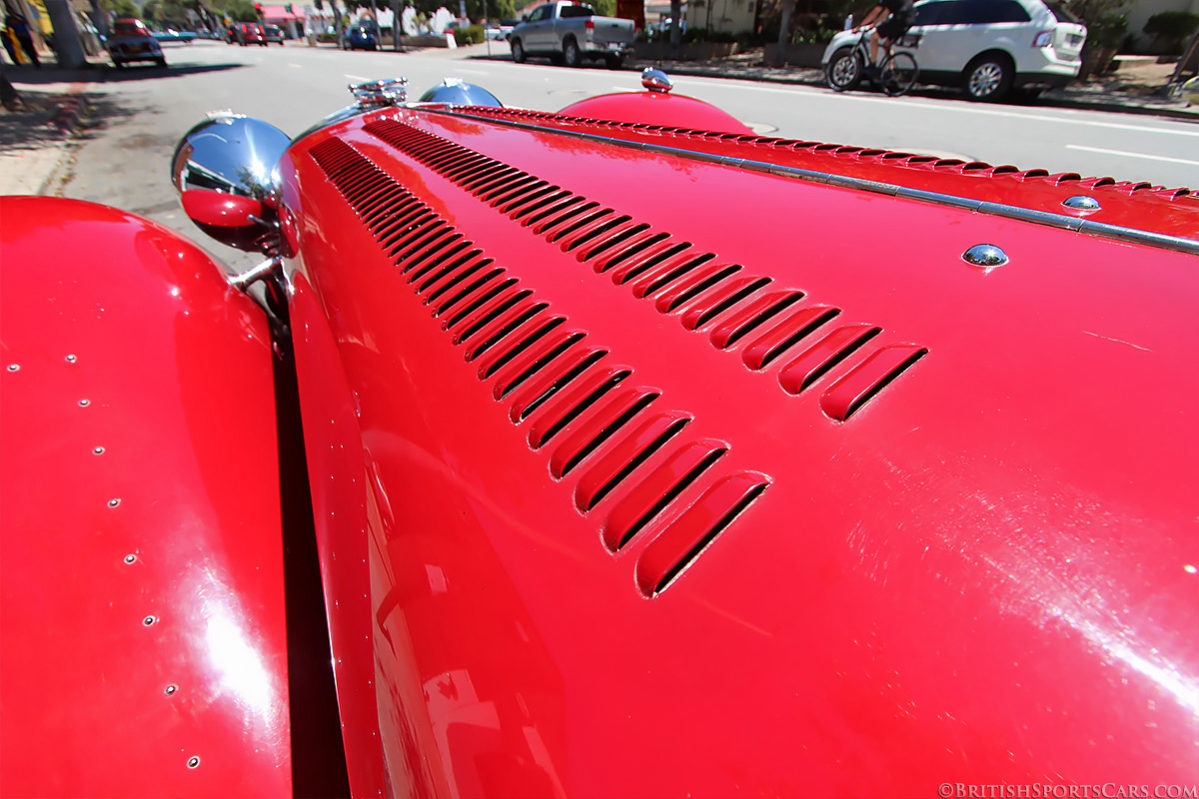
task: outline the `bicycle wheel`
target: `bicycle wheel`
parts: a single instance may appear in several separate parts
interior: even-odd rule
[[[839,92],[855,89],[861,80],[863,72],[861,59],[856,49],[844,48],[834,53],[826,68],[826,80],[830,87]]]
[[[910,90],[915,83],[918,75],[918,67],[913,56],[905,52],[899,52],[891,55],[886,59],[880,72],[880,82],[885,93],[890,96],[899,96]]]

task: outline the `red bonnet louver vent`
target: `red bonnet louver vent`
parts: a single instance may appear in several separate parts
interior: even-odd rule
[[[868,344],[872,349],[852,371],[827,387],[819,407],[831,418],[842,422],[928,352],[917,345],[900,345],[905,357],[898,358],[894,347],[880,347],[870,342],[883,328],[844,321],[842,309],[824,304],[798,304],[808,298],[799,289],[780,289],[772,277],[750,275],[741,264],[720,263],[717,256],[641,221],[453,142],[398,121],[380,120],[365,125],[365,130],[401,150],[545,239],[620,285],[628,286],[636,298],[651,300],[659,313],[677,316],[688,330],[707,330],[712,346],[722,351],[744,342],[739,355],[747,368],[758,373],[780,363],[779,384],[790,394],[802,393],[838,364]]]
[[[480,381],[491,381],[492,398],[506,405],[508,417],[515,426],[528,422],[528,446],[547,453],[549,472],[557,480],[579,473],[573,501],[581,514],[602,514],[601,538],[612,553],[642,545],[635,569],[636,584],[650,598],[663,590],[770,485],[769,477],[756,472],[726,473],[717,468],[731,445],[721,440],[687,438],[691,414],[662,408],[660,391],[635,384],[633,368],[618,364],[608,351],[591,343],[587,333],[576,329],[447,222],[347,143],[331,138],[309,152],[458,348]],[[531,190],[535,197],[522,193],[526,208],[563,236],[598,220],[593,202],[569,201],[560,192]],[[515,170],[489,165],[469,173],[478,188],[513,179]]]

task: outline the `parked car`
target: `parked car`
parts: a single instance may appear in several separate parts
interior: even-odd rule
[[[158,66],[165,67],[167,63],[159,44],[142,20],[134,18],[120,18],[114,21],[110,34],[105,42],[114,66],[119,69],[130,63],[143,62],[152,62]]]
[[[348,50],[356,50],[360,49],[373,51],[377,49],[377,38],[373,27],[365,25],[356,25],[347,30],[345,37],[344,48]]]
[[[238,42],[241,46],[245,46],[255,44],[263,46],[267,46],[267,42],[263,28],[259,23],[242,22],[235,25],[235,35]]]
[[[584,60],[603,59],[610,68],[618,68],[632,48],[635,30],[634,21],[600,16],[591,6],[571,0],[553,0],[537,7],[512,32],[509,37],[513,60],[520,64],[530,55],[549,56],[552,61],[572,67],[580,66]]]
[[[285,35],[282,29],[278,26],[269,24],[263,26],[264,33],[264,37],[267,43],[276,43],[282,46],[285,40]]]
[[[827,797],[1142,796],[1182,797],[1195,779],[1199,621],[1199,513],[1196,508],[1199,194],[1144,184],[761,135],[708,103],[667,93],[669,78],[651,70],[649,88],[582,99],[554,113],[504,107],[482,88],[451,80],[409,103],[399,80],[356,85],[354,104],[300,133],[225,112],[185,133],[168,167],[185,212],[212,239],[261,256],[261,265],[233,274],[182,235],[128,211],[52,196],[0,199],[0,583],[0,784],[9,796]]]
[[[196,32],[188,31],[182,31],[170,28],[160,31],[155,31],[151,34],[160,42],[174,42],[191,43],[197,36]]]
[[[916,17],[905,41],[918,62],[920,83],[960,87],[969,100],[1000,101],[1016,88],[1029,98],[1045,89],[1064,86],[1077,77],[1081,64],[1081,52],[1088,31],[1060,2],[1037,0],[926,0],[915,5]],[[836,34],[824,52],[822,62],[826,69],[831,61],[849,54],[858,34],[849,30]]]

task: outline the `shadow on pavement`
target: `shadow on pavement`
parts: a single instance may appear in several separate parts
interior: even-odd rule
[[[120,69],[110,66],[105,66],[99,71],[98,78],[105,82],[120,82],[149,79],[184,77],[188,75],[218,72],[243,68],[247,64],[233,63],[202,65],[173,66],[161,67],[148,63],[144,65],[138,64],[130,65]]]
[[[179,77],[196,74],[218,72],[243,68],[248,65],[239,63],[170,65],[163,68],[148,62],[144,64],[135,64],[118,69],[109,64],[92,63],[81,69],[73,70],[58,68],[51,65],[38,70],[31,67],[14,68],[6,66],[6,73],[11,81],[23,95],[29,90],[25,87],[79,81],[119,82],[133,80]]]

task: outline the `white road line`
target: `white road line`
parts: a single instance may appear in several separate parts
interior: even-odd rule
[[[294,68],[303,68],[302,65],[294,63],[289,63],[288,66]]]
[[[1147,154],[1124,151],[1080,145],[1068,144],[1065,148],[1103,154],[1162,161],[1184,165],[1190,165],[1199,166],[1199,161],[1192,161],[1175,157],[1147,155]]]
[[[367,81],[372,79],[370,78],[356,75],[348,74],[344,74],[347,79],[358,81]]]
[[[833,100],[852,99],[859,102],[890,104],[901,102],[920,105],[924,109],[946,111],[959,111],[983,115],[1067,124],[1083,124],[1105,128],[1159,134],[1177,135],[1199,138],[1199,126],[1190,125],[1188,129],[1176,129],[1107,122],[1083,118],[1072,112],[1073,116],[1064,117],[1023,113],[1016,109],[1008,108],[1004,110],[989,109],[966,103],[920,102],[915,98],[885,98],[851,95],[842,95],[823,91],[817,87],[776,88],[757,85],[750,87],[754,91],[783,94],[793,94],[796,88],[806,88],[812,90],[804,96]],[[675,78],[676,87],[694,83],[713,88],[721,87],[742,92],[746,90],[746,81],[732,86],[730,81],[719,79],[690,78],[682,79]]]

